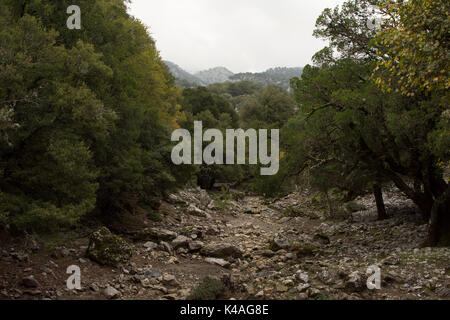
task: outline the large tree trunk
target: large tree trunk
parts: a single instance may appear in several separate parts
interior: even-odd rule
[[[432,247],[437,246],[450,246],[450,184],[449,184],[446,192],[439,197],[435,202],[432,209],[431,214],[430,222],[427,239],[423,245]]]
[[[431,211],[433,206],[434,200],[432,194],[426,192],[422,192],[417,189],[417,185],[413,188],[409,187],[403,180],[402,178],[392,171],[389,171],[389,175],[391,179],[399,190],[401,191],[410,199],[417,205],[421,212],[424,222],[428,222],[431,216]]]
[[[378,213],[378,220],[384,220],[388,218],[383,198],[381,185],[377,183],[373,185],[373,191],[376,202],[377,209]]]

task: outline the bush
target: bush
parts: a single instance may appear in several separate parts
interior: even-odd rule
[[[219,280],[214,278],[205,277],[199,285],[191,294],[188,298],[188,300],[214,300],[218,298],[225,291],[225,287],[223,283]]]

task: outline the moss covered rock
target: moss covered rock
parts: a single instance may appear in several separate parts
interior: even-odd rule
[[[102,265],[112,266],[115,267],[121,263],[125,263],[132,257],[132,247],[124,240],[120,236],[112,234],[105,226],[96,231],[90,237],[88,248],[86,254],[88,258]]]

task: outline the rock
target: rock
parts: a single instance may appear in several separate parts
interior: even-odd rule
[[[208,235],[212,235],[212,236],[220,234],[220,229],[215,226],[211,226],[206,230],[206,234]]]
[[[315,241],[323,245],[327,245],[330,244],[331,241],[330,241],[329,237],[323,234],[316,234],[313,239]]]
[[[260,298],[264,297],[264,291],[263,290],[259,291],[258,294],[257,292],[255,296],[256,298]]]
[[[34,253],[35,253],[40,250],[40,246],[36,240],[31,236],[27,234],[25,240],[25,246]]]
[[[39,282],[35,279],[33,275],[32,275],[22,278],[21,283],[24,287],[31,288],[36,288],[40,286]]]
[[[208,216],[206,212],[202,210],[191,204],[186,210],[186,213],[190,215],[199,217],[206,218]]]
[[[188,246],[189,250],[192,252],[198,251],[202,249],[203,248],[205,244],[201,241],[195,240],[197,241],[189,241]]]
[[[264,257],[270,258],[276,255],[275,254],[272,250],[262,250],[261,252],[260,250],[260,255]]]
[[[100,290],[97,284],[95,283],[93,283],[89,285],[89,289],[93,291],[94,292],[99,292]]]
[[[300,258],[314,255],[320,251],[319,248],[310,243],[306,242],[304,243],[296,243],[292,246],[292,250],[296,252],[298,258]]]
[[[22,293],[33,296],[38,296],[42,294],[42,291],[38,290],[24,290],[24,292]]]
[[[149,251],[155,250],[158,246],[159,245],[153,242],[149,241],[143,244],[143,246]]]
[[[241,257],[242,253],[240,249],[235,246],[231,244],[225,243],[221,243],[217,244],[210,244],[206,246],[201,249],[200,253],[205,256],[220,258],[233,257]]]
[[[171,245],[169,243],[162,241],[159,246],[159,247],[161,250],[166,252],[170,254],[171,255],[173,255],[173,251]]]
[[[121,295],[121,294],[118,290],[111,286],[108,286],[107,288],[103,290],[103,293],[106,298],[111,299],[116,299],[120,297]]]
[[[227,261],[223,259],[219,258],[205,258],[205,261],[211,264],[215,264],[220,266],[224,268],[228,268],[230,265],[231,264]]]
[[[165,285],[169,286],[173,286],[174,287],[179,286],[179,283],[177,281],[175,276],[170,274],[164,273],[162,276],[161,282]]]
[[[308,283],[309,281],[309,275],[307,273],[303,272],[301,270],[297,271],[296,276],[296,277],[300,282],[304,283]]]
[[[277,284],[276,287],[276,291],[280,293],[283,293],[288,291],[290,289],[286,286],[281,284]]]
[[[24,253],[14,252],[13,251],[10,255],[13,259],[19,262],[28,262],[29,260],[29,255]]]
[[[362,272],[356,271],[350,274],[346,283],[346,288],[352,290],[356,292],[360,292],[364,290],[366,287],[363,279],[364,279]]]
[[[172,241],[172,243],[171,243],[174,249],[182,248],[187,248],[189,245],[190,240],[188,237],[181,235],[180,234],[177,238]]]
[[[197,193],[197,198],[200,203],[200,205],[202,208],[206,208],[213,202],[210,196],[207,191],[201,189],[199,193]]]
[[[170,300],[176,300],[178,296],[176,295],[178,294],[167,294],[163,296],[163,299]]]
[[[177,233],[168,230],[156,228],[146,228],[141,230],[135,235],[135,239],[141,241],[153,241],[157,242],[166,241],[171,241],[178,237]]]
[[[57,268],[59,267],[58,264],[57,264],[51,260],[49,260],[45,265],[45,267],[50,268],[58,269]]]
[[[400,263],[400,261],[397,257],[393,256],[389,256],[383,260],[382,263],[382,264],[387,265],[396,265]]]
[[[175,194],[170,194],[167,199],[166,199],[168,203],[173,204],[184,204],[187,202],[185,201]]]
[[[435,288],[435,293],[440,297],[446,299],[450,298],[450,286],[445,287],[444,285],[443,287]]]
[[[132,247],[119,236],[113,234],[105,227],[103,227],[90,236],[89,243],[86,254],[92,260],[102,265],[106,265],[115,267],[121,263],[125,263],[132,257]]]
[[[344,204],[344,208],[348,213],[352,213],[361,211],[366,210],[366,208],[365,206],[354,201],[351,201]]]
[[[292,244],[290,240],[283,235],[279,233],[280,234],[275,235],[270,245],[270,249],[273,251],[278,251],[282,249],[288,249],[290,248]]]
[[[149,269],[144,272],[144,276],[149,277],[155,278],[155,279],[160,277],[162,276],[162,272],[158,270],[154,269]]]
[[[179,260],[175,257],[174,256],[170,257],[167,261],[167,264],[179,264]]]
[[[322,293],[321,292],[319,289],[315,288],[310,288],[307,293],[309,298],[315,298],[320,297],[318,296]]]
[[[303,292],[309,288],[310,288],[310,285],[307,283],[302,283],[304,284],[299,284],[296,289],[297,289],[298,292]]]

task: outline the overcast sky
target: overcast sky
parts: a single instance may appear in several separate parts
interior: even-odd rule
[[[272,67],[292,67],[303,66],[311,62],[311,58],[314,53],[323,48],[326,43],[312,36],[316,19],[325,7],[334,7],[345,0],[132,0],[129,12],[149,27],[163,59],[171,61],[188,71],[194,72],[218,66],[224,66],[234,72],[260,72]]]

